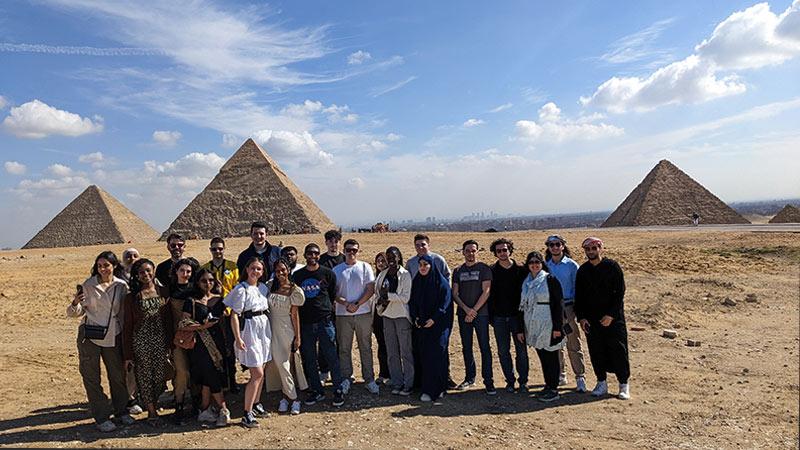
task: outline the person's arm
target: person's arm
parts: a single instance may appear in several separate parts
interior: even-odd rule
[[[67,317],[82,317],[85,313],[82,303],[86,299],[85,292],[75,294],[71,303],[67,306],[66,313]]]
[[[433,320],[433,324],[438,323],[444,320],[450,306],[453,298],[451,289],[446,286],[441,286],[440,290],[438,294],[438,303],[437,307],[430,318]]]
[[[549,296],[549,302],[552,324],[553,337],[560,337],[562,332],[563,324],[563,295],[560,283],[556,277],[548,274],[547,281]]]
[[[477,313],[484,305],[488,300],[491,290],[491,279],[481,281],[482,292],[475,305],[472,309]]]
[[[335,312],[335,305],[337,302],[338,297],[337,296],[337,279],[335,275],[332,271],[329,271],[327,275],[328,281],[328,288],[327,286],[329,300],[331,303],[332,308],[334,308],[334,314]],[[321,268],[317,270],[322,270]]]
[[[468,313],[470,308],[463,303],[459,296],[459,286],[458,282],[454,279],[452,283],[451,294],[451,298],[457,305],[461,309]]]
[[[123,359],[126,363],[133,360],[133,346],[132,342],[134,325],[133,312],[135,295],[129,294],[125,296],[123,314],[122,346],[123,354]]]
[[[609,305],[609,309],[606,313],[606,315],[610,316],[616,320],[621,320],[621,312],[623,308],[623,305],[625,290],[624,276],[621,268],[615,260],[610,268],[612,281],[611,286],[612,290],[611,297],[611,304]]]
[[[234,312],[231,316],[231,328],[233,332],[234,342],[237,347],[241,350],[244,350],[245,344],[240,335],[239,320],[239,315]]]
[[[403,273],[398,272],[398,286],[396,292],[388,292],[388,300],[391,302],[399,302],[405,304],[409,303],[412,280],[409,272],[401,272]]]
[[[292,325],[294,332],[293,350],[297,351],[300,349],[301,341],[300,323],[299,316],[299,306],[292,305],[290,309],[290,313]]]
[[[576,271],[575,284],[575,297],[573,307],[576,316],[576,320],[579,322],[586,319],[585,304],[586,301],[585,296],[585,286],[584,279],[585,275],[581,273],[580,269]]]
[[[356,306],[359,307],[371,299],[375,292],[375,285],[374,281],[368,283],[362,295],[356,303]]]

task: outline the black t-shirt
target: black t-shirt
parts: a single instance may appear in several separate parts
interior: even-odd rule
[[[339,264],[343,263],[345,260],[345,255],[342,253],[340,253],[336,256],[331,256],[325,253],[320,256],[319,261],[319,265],[327,268],[332,269]]]
[[[623,271],[617,262],[604,257],[596,267],[587,261],[581,265],[576,274],[574,308],[578,320],[587,319],[591,322],[599,321],[603,316],[608,315],[617,321],[624,322],[624,301],[625,287]]]
[[[164,261],[157,265],[156,269],[155,274],[156,279],[164,286],[169,286],[170,278],[170,273],[173,263],[171,258]]]
[[[492,276],[492,281],[489,300],[488,302],[490,315],[501,317],[515,317],[519,312],[519,308],[522,284],[529,272],[527,268],[516,264],[516,262],[512,261],[513,265],[507,269],[503,267],[497,262],[491,266]]]
[[[332,270],[326,267],[320,266],[316,271],[310,271],[306,266],[298,270],[292,275],[293,282],[302,289],[305,295],[305,302],[299,309],[299,315],[301,323],[316,323],[333,318],[333,300],[336,295],[336,277]]]
[[[210,299],[209,303],[213,302],[213,306],[209,307],[193,300],[188,297],[184,302],[182,311],[189,314],[197,322],[202,324],[206,322],[210,314],[216,319],[222,318],[225,310],[225,306],[221,298],[214,299]],[[207,329],[216,342],[223,343],[223,332],[219,321],[217,324]],[[217,349],[222,351],[222,348]]]

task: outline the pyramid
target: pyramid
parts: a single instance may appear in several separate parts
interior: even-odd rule
[[[662,160],[652,169],[644,179],[603,223],[601,227],[664,225],[685,225],[692,224],[692,213],[700,214],[700,222],[704,224],[748,224],[747,220],[709,191],[667,160]]]
[[[94,185],[90,185],[58,214],[22,248],[24,249],[83,246],[101,244],[117,244],[129,242],[152,242],[159,236],[156,231],[107,192]]]
[[[306,194],[302,192],[259,145],[251,139],[247,140],[225,164],[211,182],[189,204],[163,233],[161,239],[174,232],[190,238],[205,239],[217,236],[224,237],[249,236],[251,222],[261,221],[268,225],[268,233],[285,234],[308,233],[319,233],[336,227],[320,208]]]
[[[800,208],[789,204],[788,204],[775,215],[768,223],[800,223]]]

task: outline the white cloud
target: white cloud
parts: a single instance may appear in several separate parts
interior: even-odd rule
[[[153,132],[152,137],[153,140],[156,144],[167,147],[174,147],[177,143],[182,137],[182,133],[175,131],[157,130]]]
[[[481,125],[485,123],[484,121],[480,119],[471,118],[467,120],[461,125],[465,128],[469,128],[474,127]]]
[[[12,191],[24,199],[32,200],[44,197],[69,196],[73,196],[91,184],[90,180],[83,175],[69,176],[55,178],[44,178],[37,180],[26,179],[21,181]]]
[[[27,169],[25,165],[15,161],[6,161],[4,164],[5,171],[12,175],[22,175],[26,173]]]
[[[93,133],[97,133],[103,130],[103,118],[94,115],[93,119],[83,118],[77,114],[55,108],[36,99],[19,106],[11,108],[10,113],[4,120],[2,125],[6,132],[10,133],[20,138],[33,139],[40,139],[52,135],[59,135],[75,137]]]
[[[489,109],[489,113],[498,113],[505,110],[509,109],[513,107],[513,103],[508,102],[510,103],[505,103],[498,106],[490,110]]]
[[[350,54],[348,57],[347,61],[349,65],[359,65],[372,58],[371,53],[359,50]]]
[[[222,137],[222,146],[225,148],[231,149],[239,147],[244,141],[241,137],[231,134],[225,133]]]
[[[37,53],[61,55],[103,56],[110,56],[114,57],[123,56],[166,56],[165,51],[157,49],[113,47],[109,48],[81,46],[58,46],[38,44],[22,44],[0,43],[0,52],[29,53]]]
[[[1,94],[0,96],[0,109],[4,109],[8,104],[8,102]]]
[[[524,100],[529,103],[539,103],[547,99],[548,96],[546,92],[539,88],[526,87],[521,90],[521,94]]]
[[[374,90],[371,94],[372,97],[375,98],[394,91],[399,89],[418,78],[417,76],[411,76],[403,80],[392,85],[387,86]]]
[[[643,61],[649,61],[653,64],[662,64],[672,57],[671,52],[672,51],[654,48],[654,42],[659,38],[662,32],[675,20],[671,18],[656,22],[644,29],[625,36],[617,40],[610,45],[609,51],[599,57],[600,60],[612,64],[622,64]]]
[[[47,172],[57,177],[70,177],[73,173],[72,169],[68,166],[56,163],[51,165],[47,167]]]
[[[323,107],[322,103],[318,101],[305,100],[302,104],[288,104],[282,109],[281,113],[286,114],[292,116],[303,117],[311,115],[316,113],[322,111]]]
[[[756,69],[761,67],[780,64],[800,54],[800,41],[793,38],[799,33],[792,29],[792,25],[800,21],[800,2],[796,0],[780,17],[771,12],[767,3],[761,3],[742,11],[736,12],[717,25],[711,36],[695,47],[695,54],[660,68],[647,77],[613,77],[600,85],[591,97],[580,97],[582,105],[599,107],[615,113],[630,111],[648,111],[666,105],[700,103],[745,92],[747,87],[732,70]]]
[[[215,153],[205,153],[194,152],[186,155],[175,161],[159,162],[152,160],[144,162],[143,179],[137,180],[137,184],[147,182],[165,186],[171,186],[181,189],[199,189],[205,186],[224,164],[226,160]],[[167,191],[162,194],[167,196]]]
[[[333,103],[332,105],[324,109],[323,111],[328,117],[328,121],[332,123],[339,123],[339,122],[351,124],[357,122],[358,118],[358,115],[350,112],[349,106],[345,105],[340,107]]]
[[[98,151],[96,152],[80,155],[78,159],[81,163],[95,164],[104,162],[105,160],[103,153]]]
[[[372,140],[365,143],[360,144],[356,147],[358,151],[367,152],[379,152],[384,150],[388,147],[384,142],[377,140]]]
[[[323,150],[318,143],[310,133],[306,131],[300,133],[296,132],[280,130],[276,131],[270,130],[262,130],[252,134],[254,138],[269,154],[279,158],[286,158],[292,160],[302,160],[308,158],[326,165],[332,164],[333,159],[333,155]]]
[[[564,141],[585,140],[594,140],[624,135],[624,129],[604,123],[593,123],[603,116],[582,117],[574,120],[563,117],[560,110],[555,103],[550,102],[540,107],[538,115],[539,121],[521,120],[516,122],[517,135],[521,140],[530,142],[543,141],[559,143]]]
[[[395,133],[388,133],[385,138],[386,140],[390,142],[394,142],[399,140],[402,139],[403,136]]]
[[[362,189],[364,188],[366,184],[364,180],[362,178],[358,177],[353,177],[348,180],[348,184],[351,186],[355,187],[357,189]]]

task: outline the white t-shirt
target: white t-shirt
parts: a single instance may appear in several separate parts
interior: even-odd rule
[[[368,284],[375,281],[374,273],[371,267],[368,263],[361,261],[357,261],[354,265],[349,265],[345,262],[334,267],[333,271],[336,276],[337,292],[337,296],[343,298],[350,303],[356,303],[364,293]],[[347,311],[345,306],[336,302],[336,315],[345,316],[359,315],[371,312],[372,302],[368,301],[361,305],[355,313],[351,313]]]

